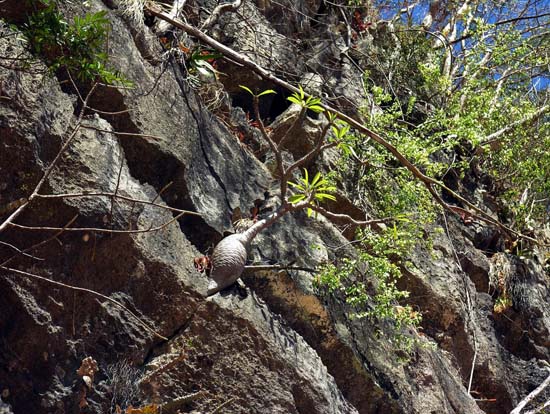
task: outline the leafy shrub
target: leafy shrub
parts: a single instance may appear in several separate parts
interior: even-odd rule
[[[344,258],[340,262],[327,264],[322,267],[319,274],[314,280],[314,287],[320,292],[330,294],[339,293],[352,308],[349,318],[367,318],[379,327],[378,331],[380,335],[389,334],[388,338],[398,349],[408,355],[413,351],[418,342],[414,337],[408,334],[407,330],[417,328],[420,324],[422,318],[420,313],[413,310],[411,306],[400,304],[400,300],[407,299],[409,292],[397,288],[397,281],[402,276],[398,266],[393,261],[399,261],[399,256],[406,252],[406,247],[403,243],[404,238],[395,232],[395,228],[379,234],[375,233],[370,230],[365,230],[360,235],[364,245],[357,250],[357,258]],[[380,329],[383,325],[387,329]]]
[[[43,59],[50,70],[54,72],[62,68],[81,80],[100,80],[108,84],[117,83],[129,84],[127,80],[115,71],[110,70],[107,66],[108,56],[104,49],[109,30],[109,22],[104,11],[88,14],[82,17],[77,16],[72,24],[67,23],[53,0],[49,0],[44,3],[44,7],[29,16],[27,23],[20,29],[32,54]]]

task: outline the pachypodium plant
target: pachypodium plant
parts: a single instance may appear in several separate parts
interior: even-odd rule
[[[245,231],[226,237],[215,248],[211,259],[212,267],[208,294],[212,295],[235,282],[245,268],[248,247],[256,235],[288,213],[305,210],[309,218],[321,214],[330,220],[343,218],[358,226],[368,226],[372,221],[357,221],[343,214],[334,214],[321,206],[324,201],[337,202],[336,187],[331,180],[320,172],[313,174],[304,166],[326,149],[335,148],[341,152],[343,157],[357,157],[354,148],[358,137],[350,133],[349,125],[337,119],[335,115],[322,109],[320,100],[306,95],[302,87],[287,99],[303,108],[294,122],[301,122],[307,110],[325,114],[326,122],[320,129],[310,152],[288,166],[283,164],[281,151],[289,132],[276,142],[272,139],[259,114],[259,98],[276,92],[271,89],[256,93],[246,86],[240,86],[252,96],[257,126],[276,158],[280,191],[280,204],[277,210],[265,218],[254,223]],[[408,293],[397,288],[397,280],[400,276],[399,268],[389,258],[390,253],[395,255],[404,251],[399,241],[399,230],[395,227],[389,227],[380,236],[373,232],[368,232],[369,237],[362,237],[364,246],[369,245],[370,253],[366,249],[358,250],[358,257],[345,259],[337,265],[329,264],[323,266],[313,285],[322,293],[327,286],[330,292],[339,291],[344,292],[346,302],[355,310],[350,317],[368,317],[376,323],[390,321],[395,330],[393,337],[400,349],[410,352],[415,344],[411,336],[402,334],[402,329],[417,326],[422,317],[410,307],[400,305],[399,300],[407,297]],[[369,280],[356,280],[358,268],[366,265],[369,270]],[[302,170],[302,175],[290,181],[298,168]],[[368,311],[369,303],[375,307]]]
[[[246,91],[252,96],[255,115],[257,124],[263,137],[268,144],[276,159],[280,189],[279,195],[281,202],[277,210],[266,218],[257,221],[246,231],[226,237],[215,248],[211,259],[212,269],[210,275],[211,281],[208,291],[209,295],[213,294],[236,281],[244,269],[247,258],[247,250],[253,238],[261,231],[275,222],[287,213],[304,210],[311,216],[315,213],[326,215],[330,218],[330,213],[319,205],[326,200],[336,201],[334,194],[336,188],[318,171],[310,181],[310,174],[304,166],[326,149],[339,146],[347,130],[343,124],[336,124],[336,117],[328,114],[326,125],[320,129],[312,150],[289,166],[284,165],[282,157],[282,148],[289,136],[289,132],[276,143],[266,129],[259,112],[259,98],[276,92],[270,89],[255,93],[249,88],[241,85],[242,89]],[[287,98],[291,102],[301,106],[302,110],[295,123],[300,122],[306,111],[310,110],[316,113],[321,113],[325,111],[320,105],[320,99],[307,96],[300,85],[298,92]],[[296,170],[303,168],[304,174],[295,182],[290,180]],[[334,127],[335,138],[327,139],[329,132]],[[289,195],[288,186],[293,187],[294,193]]]

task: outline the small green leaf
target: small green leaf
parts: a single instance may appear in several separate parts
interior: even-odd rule
[[[293,95],[289,97],[287,97],[287,100],[298,105],[303,106],[303,105],[302,101],[297,98]]]
[[[317,173],[314,177],[311,183],[311,186],[314,187],[315,187],[318,182],[319,181],[321,177],[321,173],[319,172],[317,172]],[[322,179],[321,183],[323,181]]]
[[[247,87],[243,85],[239,85],[239,87],[251,94],[252,96],[256,96],[255,95],[250,88]]]
[[[318,105],[310,105],[312,106],[308,106],[308,110],[309,109],[317,113],[320,113],[324,111],[324,108]]]
[[[287,182],[287,184],[303,192],[305,191],[304,187],[302,185],[292,182],[288,181],[290,182]]]
[[[291,204],[295,204],[305,199],[305,195],[301,194],[296,194],[291,196],[290,195],[289,199],[288,199]]]
[[[256,96],[259,97],[260,97],[264,95],[272,94],[276,94],[276,91],[275,91],[271,89],[267,90],[265,90]]]
[[[303,101],[305,97],[305,93],[301,85],[299,85],[299,96],[302,101]]]
[[[328,123],[334,123],[337,119],[337,115],[329,111],[326,111],[325,113],[328,121],[330,122]]]
[[[324,192],[331,193],[336,191],[336,187],[334,186],[326,185],[328,186],[322,186],[324,187],[318,186],[317,191],[320,192]]]
[[[331,194],[321,193],[316,193],[315,196],[315,198],[321,201],[325,200],[323,199],[328,199],[334,201],[336,201],[336,197],[335,196]]]

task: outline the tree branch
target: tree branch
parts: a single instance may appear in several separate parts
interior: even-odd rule
[[[33,256],[25,252],[26,248],[25,250],[22,250],[11,244],[6,242],[0,241],[0,245],[3,245],[8,247],[16,251],[18,256],[19,254],[28,257],[32,259],[41,261],[45,260],[45,259]],[[15,257],[16,255],[15,255],[11,257]],[[11,259],[12,258],[8,259],[11,260]]]
[[[504,24],[513,23],[518,21],[536,19],[543,17],[550,16],[550,13],[540,13],[542,14],[535,15],[518,17],[500,21],[493,23],[491,23],[495,26],[506,25]],[[451,45],[462,41],[472,36],[473,36],[474,33],[469,33],[456,39],[450,42]]]
[[[538,387],[524,398],[510,413],[511,414],[520,414],[521,410],[529,403],[547,387],[550,383],[550,374]]]
[[[293,163],[287,170],[285,173],[285,183],[290,177],[290,176],[295,169],[299,168],[310,161],[321,152],[325,149],[337,145],[337,143],[328,143],[324,145],[323,144],[330,127],[333,124],[327,123],[329,124],[325,125],[319,134],[312,150],[301,158]]]
[[[320,206],[311,203],[308,207],[315,211],[319,213],[328,219],[336,223],[343,223],[343,222],[357,226],[365,227],[366,226],[371,226],[377,224],[384,223],[395,220],[395,218],[389,217],[377,219],[367,220],[355,220],[350,216],[345,214],[341,214],[333,213],[327,210]]]
[[[132,234],[153,232],[158,231],[163,229],[172,223],[176,221],[186,213],[180,213],[168,221],[156,227],[151,226],[147,229],[131,230],[121,230],[98,228],[85,227],[79,228],[62,228],[58,227],[38,226],[29,226],[18,224],[12,222],[8,224],[9,226],[25,230],[34,231],[57,231],[80,232],[97,232],[101,233],[124,234]]]
[[[543,106],[536,111],[523,118],[518,120],[495,132],[487,136],[479,145],[482,146],[488,145],[497,141],[501,139],[501,137],[515,128],[537,119],[544,114],[550,110],[550,105],[547,104]]]
[[[28,256],[27,253],[49,242],[50,241],[55,239],[61,234],[77,219],[78,215],[75,215],[67,224],[56,233],[52,236],[23,250],[20,250],[19,253],[14,255],[3,262],[0,266],[5,266],[15,258],[19,256],[19,255],[23,255]]]
[[[280,194],[281,202],[284,202],[285,198],[286,188],[286,182],[283,187],[283,182],[282,178],[285,174],[281,151],[277,145],[269,135],[266,130],[263,122],[260,115],[259,106],[259,96],[254,95],[253,99],[253,103],[254,111],[262,137],[265,139],[274,155],[276,160],[277,170],[281,179]]]
[[[306,112],[308,108],[302,107],[298,115],[292,124],[285,132],[283,136],[279,141],[277,145],[278,150],[282,150],[285,143],[290,136],[291,131],[295,130],[298,124],[302,122],[305,117]]]
[[[82,128],[89,129],[104,133],[109,133],[115,135],[122,136],[143,137],[141,138],[151,139],[157,141],[165,141],[165,139],[164,138],[148,134],[133,133],[127,132],[118,132],[116,131],[103,129],[88,125],[82,124],[84,125],[81,125]]]
[[[245,271],[248,270],[253,272],[257,271],[278,270],[289,270],[304,271],[308,272],[313,273],[317,272],[317,270],[312,268],[295,266],[275,265],[245,265]]]
[[[137,199],[119,194],[108,192],[85,192],[83,193],[52,194],[49,195],[39,194],[35,197],[46,199],[70,198],[91,197],[101,197],[112,198],[112,197],[134,203],[149,205],[168,210],[174,212],[179,213],[183,213],[187,215],[192,215],[200,217],[202,216],[200,213],[187,210],[180,209],[157,203],[152,201]],[[163,192],[164,188],[159,191],[159,194],[155,198],[155,199]]]

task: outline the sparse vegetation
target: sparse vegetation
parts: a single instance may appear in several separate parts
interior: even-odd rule
[[[41,3],[35,12],[28,17],[28,22],[19,28],[31,53],[44,61],[49,69],[53,72],[63,69],[80,80],[93,81],[98,80],[110,84],[116,83],[130,85],[129,81],[119,73],[109,68],[108,55],[105,50],[109,29],[109,21],[105,11],[87,14],[83,17],[75,16],[73,23],[68,23],[58,9],[55,0],[48,0]]]

